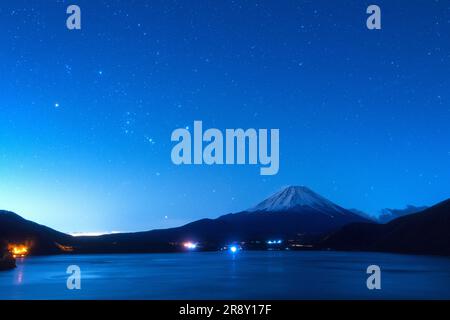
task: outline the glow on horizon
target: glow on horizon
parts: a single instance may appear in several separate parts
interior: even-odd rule
[[[75,237],[90,236],[98,236],[112,234],[114,234],[125,233],[121,231],[113,231],[109,232],[73,232],[68,234]]]

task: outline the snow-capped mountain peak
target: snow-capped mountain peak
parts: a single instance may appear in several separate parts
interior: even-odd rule
[[[343,213],[347,210],[342,208],[308,188],[304,186],[290,186],[276,193],[254,207],[246,211],[254,212],[255,211],[268,211],[273,212],[290,210],[294,208],[305,207],[321,211],[333,211]]]

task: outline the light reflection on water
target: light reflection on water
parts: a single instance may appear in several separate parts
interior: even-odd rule
[[[20,285],[23,283],[24,277],[24,267],[25,263],[24,258],[17,258],[16,261],[17,266],[15,274],[15,284]]]
[[[23,279],[23,271],[21,266],[19,266],[19,270],[17,270],[16,284],[20,285],[21,283],[22,285]]]
[[[116,255],[75,255],[40,257],[28,257],[17,262],[18,267],[14,270],[0,273],[0,299],[7,299],[381,299],[450,299],[450,258],[372,253],[319,252],[294,252],[274,251],[251,252],[241,251],[236,254],[221,252],[172,254]],[[380,265],[382,272],[382,291],[369,291],[366,286],[366,267],[372,264]],[[78,291],[68,290],[66,286],[67,276],[66,272],[68,265],[80,265],[82,273],[82,289]]]

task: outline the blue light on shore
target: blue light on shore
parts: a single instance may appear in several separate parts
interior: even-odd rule
[[[238,249],[236,246],[232,246],[231,245],[230,250],[232,253],[236,253]]]

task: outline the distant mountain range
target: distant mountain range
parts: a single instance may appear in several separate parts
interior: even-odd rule
[[[378,222],[383,223],[387,223],[397,218],[415,213],[423,211],[429,207],[425,206],[419,206],[419,207],[411,205],[408,205],[406,208],[402,209],[394,209],[388,208],[381,210],[381,214],[378,218]]]
[[[436,213],[428,214],[429,210],[435,211],[434,207],[418,214],[423,218],[418,219],[425,227],[420,230],[423,234],[419,237],[413,236],[414,230],[419,230],[417,223],[406,223],[404,228],[392,228],[403,219],[416,221],[416,214],[395,220],[384,227],[347,209],[341,207],[304,186],[291,186],[273,195],[252,208],[238,213],[223,215],[216,219],[202,219],[177,228],[155,230],[143,232],[112,234],[94,237],[74,237],[24,219],[11,212],[0,211],[0,243],[6,246],[10,243],[28,243],[32,254],[134,252],[169,252],[182,250],[184,241],[197,242],[202,250],[215,250],[229,243],[265,243],[266,240],[277,239],[291,240],[297,243],[312,245],[318,249],[357,250],[409,251],[414,252],[413,248],[405,247],[408,243],[419,248],[417,252],[427,252],[436,254],[448,252],[439,247],[448,237],[450,211],[447,202],[440,205],[441,224],[434,222]],[[433,242],[428,241],[428,247],[418,246],[417,239],[425,240],[431,237],[430,233],[433,233]],[[385,234],[392,234],[395,229],[398,238],[393,238],[392,248],[388,246],[389,238]],[[447,238],[443,233],[447,231]],[[398,244],[401,239],[402,245]]]
[[[418,206],[408,205],[403,209],[396,209],[386,208],[381,210],[378,216],[371,215],[367,213],[357,209],[349,209],[350,211],[363,217],[374,222],[385,224],[397,218],[415,213],[420,212],[428,208],[427,206]]]

